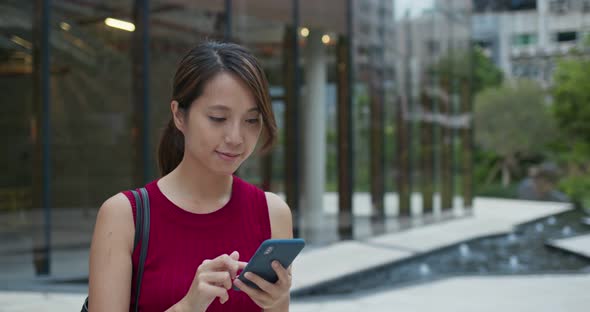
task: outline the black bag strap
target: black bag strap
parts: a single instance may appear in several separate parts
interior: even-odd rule
[[[133,195],[135,200],[136,210],[136,215],[135,230],[133,248],[132,254],[134,252],[138,244],[141,239],[141,231],[143,223],[143,204],[137,191],[133,190],[131,191]]]
[[[136,216],[133,253],[134,252],[139,242],[142,242],[140,253],[140,257],[138,265],[136,287],[136,293],[134,303],[135,307],[134,311],[138,311],[138,305],[141,287],[142,277],[144,269],[144,266],[147,255],[147,250],[149,241],[150,221],[150,213],[149,196],[145,188],[141,188],[139,193],[134,190],[131,191],[134,197],[136,205]],[[88,296],[83,305],[81,312],[88,312]]]
[[[134,250],[141,238],[142,245],[141,243],[140,255],[137,273],[136,287],[135,302],[134,300],[135,310],[137,312],[139,305],[138,305],[141,289],[142,279],[149,241],[150,221],[150,210],[149,197],[146,189],[141,187],[139,196],[136,191],[132,191],[135,198],[137,214],[136,221],[136,229],[134,243]]]

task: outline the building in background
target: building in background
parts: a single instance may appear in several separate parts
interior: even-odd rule
[[[401,86],[411,89],[413,99],[418,96],[418,86],[424,82],[424,75],[432,66],[445,57],[450,57],[454,54],[458,55],[467,51],[471,48],[471,0],[435,0],[432,7],[414,15],[407,13],[396,23],[396,50],[398,54],[396,66],[399,70],[397,74],[397,80]]]
[[[390,83],[393,78],[396,43],[394,39],[395,37],[395,12],[394,1],[386,0],[368,0],[364,1],[354,1],[355,8],[354,26],[355,40],[354,38],[353,50],[358,79],[363,80],[368,80],[370,75],[371,68],[378,64],[379,69]]]
[[[556,58],[570,54],[575,47],[580,47],[590,30],[590,0],[545,0],[511,1],[475,1],[473,16],[473,39],[482,46],[508,77],[523,77],[536,80],[546,87],[550,86]]]

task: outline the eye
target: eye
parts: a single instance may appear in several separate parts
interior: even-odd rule
[[[259,118],[254,118],[252,119],[247,119],[246,122],[250,124],[255,124],[259,123],[260,119],[259,121]]]
[[[227,119],[223,117],[217,117],[209,116],[209,119],[214,122],[220,123],[225,121]]]

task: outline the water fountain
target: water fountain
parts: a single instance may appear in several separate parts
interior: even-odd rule
[[[423,263],[422,265],[421,263],[420,270],[420,274],[423,276],[429,275],[430,273],[430,266],[429,268],[428,264]]]
[[[421,254],[404,261],[396,261],[368,272],[359,272],[297,293],[295,297],[303,297],[313,295],[344,294],[386,286],[396,287],[456,276],[502,274],[540,274],[565,272],[569,274],[577,272],[588,272],[590,261],[586,258],[573,255],[545,245],[548,241],[580,234],[590,233],[590,227],[579,221],[586,215],[578,210],[573,210],[537,221],[522,224],[515,227],[514,232],[469,240],[431,252]]]
[[[519,261],[517,256],[512,255],[509,260],[509,264],[511,269],[515,270],[516,269],[519,267]]]
[[[460,255],[464,258],[465,258],[469,257],[470,253],[470,250],[468,245],[464,243],[459,246]]]
[[[507,237],[507,239],[509,243],[513,243],[517,241],[517,237],[515,233],[510,233]]]

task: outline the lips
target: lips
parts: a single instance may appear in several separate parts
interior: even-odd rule
[[[216,152],[222,159],[230,161],[237,159],[241,154],[233,153],[229,153],[217,151]]]

